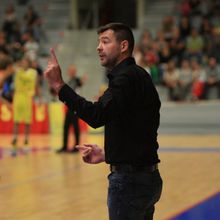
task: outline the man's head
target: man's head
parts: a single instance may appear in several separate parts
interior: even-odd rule
[[[106,25],[99,28],[97,32],[99,36],[99,43],[97,49],[100,59],[102,65],[106,67],[111,69],[112,68],[119,63],[124,59],[132,55],[133,50],[134,46],[134,37],[132,32],[130,28],[127,26],[121,23],[110,23]]]

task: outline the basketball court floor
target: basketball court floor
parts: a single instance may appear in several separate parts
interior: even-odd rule
[[[72,219],[83,220],[108,220],[107,212],[106,197],[108,184],[107,179],[109,169],[107,164],[89,165],[83,163],[79,154],[56,154],[54,150],[61,146],[62,140],[60,136],[38,135],[31,135],[29,153],[20,152],[16,157],[11,156],[10,135],[0,135],[0,220],[68,220]],[[164,183],[163,193],[160,202],[156,205],[155,220],[215,220],[220,219],[220,109],[220,101],[215,102],[186,104],[163,104],[161,112],[161,125],[158,138],[160,146],[159,154],[161,161],[159,167]],[[96,143],[103,147],[103,134],[83,133],[81,143]],[[18,145],[22,146],[23,138],[21,135]]]

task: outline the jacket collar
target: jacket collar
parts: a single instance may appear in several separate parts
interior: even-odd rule
[[[107,75],[108,79],[110,80],[121,73],[122,71],[123,73],[124,68],[126,68],[128,66],[136,64],[135,59],[133,57],[129,57],[127,58],[122,61],[110,71]]]

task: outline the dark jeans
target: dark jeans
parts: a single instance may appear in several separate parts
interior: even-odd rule
[[[74,146],[79,144],[80,135],[79,120],[77,116],[75,115],[73,111],[69,110],[68,109],[65,117],[64,127],[63,138],[63,148],[65,148],[67,149],[68,142],[69,130],[70,126],[73,126],[74,130],[75,140],[75,144],[72,145]]]
[[[154,204],[160,199],[162,188],[162,180],[160,174],[158,170],[150,173],[145,171],[131,173],[119,172],[114,172],[110,173],[108,177],[109,181],[108,198],[109,220],[152,220],[154,212]]]

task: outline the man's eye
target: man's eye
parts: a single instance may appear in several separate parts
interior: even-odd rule
[[[103,43],[105,44],[109,43],[109,40],[104,40]]]

